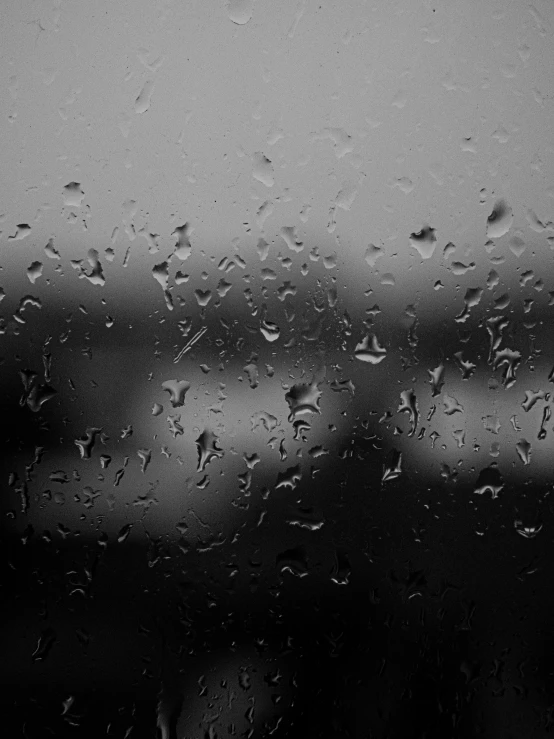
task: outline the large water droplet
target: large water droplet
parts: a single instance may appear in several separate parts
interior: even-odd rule
[[[280,334],[280,330],[278,326],[270,321],[262,319],[260,328],[261,332],[268,342],[274,342],[279,338]]]
[[[382,482],[387,482],[397,478],[402,474],[402,454],[397,449],[393,449],[387,462],[383,467]]]
[[[296,465],[293,467],[289,467],[286,471],[278,473],[275,489],[286,488],[295,489],[302,476],[300,465]]]
[[[444,382],[445,368],[444,364],[441,364],[433,370],[427,370],[430,377],[429,381],[431,385],[432,397],[435,397],[441,394],[442,388],[444,386]]]
[[[531,461],[531,456],[532,448],[530,443],[525,439],[520,439],[516,444],[516,450],[519,457],[524,465],[529,465]]]
[[[322,394],[315,382],[311,384],[299,384],[295,385],[286,393],[285,397],[290,409],[289,421],[293,421],[300,415],[311,413],[320,414],[319,400]]]
[[[64,205],[72,207],[80,207],[85,194],[80,183],[73,181],[66,185],[63,189]]]
[[[376,365],[380,363],[386,356],[386,349],[379,344],[377,337],[374,334],[370,336],[368,334],[355,348],[355,357],[360,360],[366,362]]]
[[[43,270],[43,266],[42,262],[38,261],[34,261],[27,269],[27,276],[32,284],[34,284],[38,278],[42,275]]]
[[[299,253],[304,249],[304,245],[302,241],[297,237],[295,227],[282,227],[280,232],[281,236],[290,250]]]
[[[304,545],[300,545],[297,547],[285,550],[276,556],[276,563],[281,573],[287,572],[297,577],[302,578],[308,575],[308,562],[306,549]]]
[[[542,530],[543,526],[542,524],[530,525],[525,525],[523,521],[516,519],[514,522],[514,527],[518,533],[523,537],[528,539],[535,538],[538,534]]]
[[[192,230],[187,222],[185,224],[176,228],[171,235],[177,238],[174,254],[178,258],[183,261],[190,257],[192,249],[189,237]]]
[[[274,184],[274,179],[273,166],[270,159],[265,156],[262,152],[256,152],[253,156],[253,170],[252,174],[253,178],[265,185],[267,187],[272,187]]]
[[[31,231],[31,227],[26,223],[16,224],[16,230],[15,234],[8,236],[8,241],[22,240],[26,238],[30,235]]]
[[[500,238],[508,232],[513,222],[513,215],[512,210],[505,199],[501,198],[495,202],[492,212],[487,218],[486,237],[492,239]]]
[[[436,247],[437,238],[435,229],[429,226],[424,226],[419,232],[410,234],[409,240],[411,246],[417,250],[422,259],[426,260],[432,257]]]
[[[499,493],[503,490],[504,484],[502,477],[494,464],[480,471],[473,493],[481,495],[490,492],[493,499],[498,497]]]
[[[170,400],[173,407],[179,407],[184,405],[185,399],[185,395],[191,386],[189,382],[182,380],[177,380],[168,380],[162,383],[162,389],[170,393]]]
[[[252,18],[254,0],[229,0],[227,11],[229,19],[237,25],[244,25]]]
[[[224,451],[217,447],[218,441],[217,436],[211,431],[206,429],[198,438],[195,443],[198,451],[198,462],[197,471],[202,472],[210,462],[215,459],[221,459],[224,455]]]
[[[411,427],[408,435],[413,436],[417,428],[419,417],[419,415],[416,396],[413,389],[401,391],[401,401],[398,407],[398,412],[407,412],[409,415]]]

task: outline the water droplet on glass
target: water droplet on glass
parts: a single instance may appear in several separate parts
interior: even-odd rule
[[[237,25],[245,25],[252,18],[254,0],[228,0],[227,12],[230,20]]]
[[[376,365],[380,363],[386,356],[386,349],[381,346],[376,336],[374,335],[366,335],[362,341],[355,346],[355,357],[362,361]]]
[[[154,80],[150,79],[144,83],[134,103],[134,109],[136,114],[144,114],[150,108],[152,92],[153,92]]]
[[[44,630],[39,637],[37,645],[32,655],[33,661],[44,661],[48,656],[57,639],[56,632],[50,627]]]
[[[274,186],[274,177],[273,166],[270,159],[265,156],[262,152],[256,152],[253,156],[253,178],[265,185],[268,188]]]
[[[282,472],[278,473],[275,489],[286,488],[295,489],[302,477],[300,465],[297,465]]]
[[[117,536],[117,542],[121,544],[121,543],[125,542],[129,535],[131,531],[133,525],[129,523],[129,524],[124,525],[120,530]]]
[[[444,364],[440,364],[433,370],[427,370],[430,377],[429,381],[431,385],[432,397],[435,397],[441,394],[444,384],[445,368]]]
[[[492,211],[487,219],[486,235],[488,239],[494,239],[499,238],[506,234],[511,227],[513,220],[513,216],[512,209],[504,198],[500,198],[495,203]]]
[[[445,393],[443,396],[444,411],[445,415],[451,416],[455,413],[464,413],[464,408],[455,397]]]
[[[409,416],[411,427],[408,436],[413,436],[417,428],[419,417],[417,399],[413,389],[401,391],[401,401],[397,410],[399,412],[407,412]]]
[[[522,520],[516,519],[514,522],[514,527],[519,535],[525,538],[530,539],[535,538],[538,534],[542,530],[543,526],[542,524],[532,525],[526,526]]]
[[[203,308],[207,306],[212,298],[212,293],[210,289],[205,290],[199,289],[195,289],[194,293],[197,301],[198,305]]]
[[[531,456],[532,448],[530,443],[524,439],[520,439],[516,444],[516,450],[518,455],[520,459],[524,465],[529,465],[531,461]]]
[[[43,266],[42,262],[38,261],[34,261],[27,269],[27,276],[32,284],[34,284],[38,278],[42,275],[43,270]]]
[[[192,252],[192,247],[189,238],[192,230],[188,223],[185,224],[176,228],[171,235],[172,237],[176,237],[177,240],[174,253],[177,258],[183,261],[189,258]]]
[[[274,342],[279,338],[280,334],[280,330],[278,326],[274,323],[265,319],[262,319],[260,328],[261,332],[268,342]]]
[[[382,482],[389,482],[399,477],[402,473],[402,453],[395,449],[393,449],[390,454],[387,462],[383,467]]]
[[[495,465],[494,464],[485,468],[480,472],[474,488],[474,493],[481,495],[490,492],[493,499],[498,497],[504,486],[503,478]]]
[[[26,238],[30,235],[31,231],[31,227],[26,223],[16,224],[16,229],[15,234],[8,236],[8,241],[22,240]]]
[[[409,239],[410,245],[418,251],[422,259],[426,260],[432,257],[436,247],[437,238],[435,229],[427,225],[418,232],[411,233]]]
[[[303,242],[299,240],[298,236],[296,235],[296,231],[295,227],[282,227],[280,232],[281,236],[290,250],[297,253],[301,252],[304,248]]]
[[[276,564],[282,574],[287,572],[297,577],[302,578],[308,575],[308,567],[307,552],[304,544],[297,547],[285,550],[276,556]]]
[[[289,421],[295,420],[299,415],[303,415],[309,413],[320,414],[319,400],[322,394],[317,384],[313,383],[311,384],[299,384],[295,385],[286,393],[285,397],[290,409]]]
[[[198,462],[197,471],[202,472],[211,461],[215,459],[220,459],[224,456],[224,452],[217,446],[218,442],[217,436],[211,431],[206,429],[198,438],[195,443],[196,443],[198,454]]]
[[[172,407],[180,407],[184,405],[185,400],[185,396],[191,386],[190,383],[184,380],[177,380],[168,380],[162,383],[162,388],[170,394],[170,399]]]
[[[86,429],[86,433],[85,438],[75,439],[74,443],[79,449],[81,459],[90,459],[96,440],[97,436],[102,432],[102,428],[90,427]]]
[[[63,188],[64,206],[80,208],[85,195],[80,183],[72,181]]]

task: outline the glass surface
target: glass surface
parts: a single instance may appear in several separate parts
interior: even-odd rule
[[[547,738],[554,727],[553,460],[554,330],[554,7],[551,2],[332,2],[255,0],[40,2],[5,0],[0,9],[1,119],[0,271],[2,719],[11,736],[188,739],[226,737],[409,739],[440,737]]]

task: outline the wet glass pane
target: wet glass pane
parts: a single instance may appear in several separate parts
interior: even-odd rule
[[[547,737],[554,727],[553,614],[554,266],[554,9],[551,2],[339,2],[243,0],[90,2],[5,0],[1,12],[0,376],[2,409],[0,475],[2,626],[2,718],[10,736],[186,739],[226,737],[414,739],[437,737]]]

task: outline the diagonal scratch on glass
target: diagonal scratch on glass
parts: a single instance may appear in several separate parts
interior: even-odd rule
[[[196,342],[205,334],[207,330],[207,326],[204,326],[198,331],[180,351],[174,359],[174,363],[176,363],[183,357],[185,353],[189,351]]]

